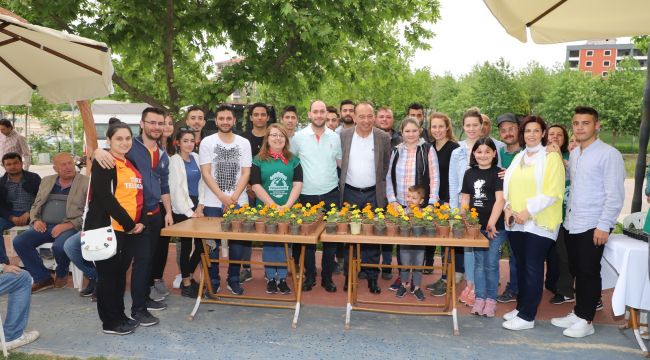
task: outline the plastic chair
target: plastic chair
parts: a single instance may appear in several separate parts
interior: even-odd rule
[[[72,274],[73,283],[73,287],[80,291],[83,287],[83,279],[84,275],[82,271],[71,262],[70,265],[70,271]],[[56,261],[53,259],[49,260],[44,260],[44,263],[47,269],[53,270],[56,269]],[[48,249],[51,251],[53,243],[49,242],[41,245],[37,247],[37,250],[44,249]]]
[[[631,224],[635,229],[643,229],[644,224],[646,217],[647,212],[638,212],[627,215],[623,220],[623,227],[626,229],[630,227]]]
[[[4,333],[2,318],[0,316],[0,340],[2,347],[2,351],[5,358],[9,357],[8,356],[7,348],[6,345],[6,341]]]

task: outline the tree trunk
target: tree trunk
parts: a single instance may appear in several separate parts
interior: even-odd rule
[[[632,213],[641,211],[642,203],[643,184],[645,177],[647,148],[650,135],[650,126],[649,122],[650,112],[650,66],[648,66],[646,72],[646,79],[644,91],[642,114],[642,119],[640,127],[639,140],[639,151],[636,164],[635,173],[635,183],[632,203],[631,208]],[[650,64],[650,47],[648,50],[648,60],[646,64]]]

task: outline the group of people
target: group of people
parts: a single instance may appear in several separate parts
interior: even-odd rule
[[[228,209],[250,203],[288,209],[296,203],[317,203],[402,208],[407,212],[439,203],[478,213],[482,232],[489,240],[489,248],[457,248],[456,271],[467,280],[459,300],[472,307],[473,314],[495,317],[497,302],[517,301],[517,308],[504,316],[503,327],[512,330],[532,329],[544,286],[555,293],[552,303],[576,301],[574,313],[551,321],[568,336],[581,337],[594,333],[592,321],[600,299],[600,257],[623,203],[625,173],[621,153],[597,139],[600,123],[596,109],[577,106],[572,121],[572,138],[562,125],[548,125],[541,117],[504,114],[496,118],[500,141],[491,137],[491,120],[476,108],[468,109],[461,120],[465,139],[457,143],[449,116],[434,111],[425,123],[425,108],[419,104],[409,105],[407,116],[395,130],[392,109],[344,100],[337,109],[317,99],[309,105],[307,126],[298,131],[299,116],[295,106],[285,106],[276,124],[269,124],[269,107],[262,102],[248,106],[250,126],[241,136],[233,132],[237,120],[233,108],[222,104],[215,110],[216,134],[205,130],[205,112],[199,107],[189,107],[184,120],[175,123],[165,109],[147,108],[142,113],[140,134],[135,137],[127,125],[113,119],[106,133],[108,148],[95,150],[90,180],[75,171],[70,154],[58,154],[54,159],[55,175],[41,179],[22,169],[20,156],[8,154],[1,158],[7,173],[0,181],[3,226],[31,224],[31,228],[14,239],[14,247],[34,281],[32,291],[65,286],[70,259],[91,279],[81,295],[95,296],[104,333],[129,335],[138,326],[153,326],[160,321],[149,312],[165,310],[164,297],[170,293],[162,279],[170,240],[160,236],[161,228],[194,217],[221,217]],[[117,255],[91,264],[81,257],[80,232],[112,224],[117,240]],[[192,277],[204,248],[198,239],[180,238],[181,295],[198,297],[198,285]],[[332,275],[348,260],[340,245],[323,242],[320,284],[328,292],[338,291]],[[421,270],[402,270],[390,288],[400,298],[411,292],[417,300],[425,300]],[[433,266],[434,246],[397,246],[398,265]],[[266,293],[290,294],[286,266],[266,266]],[[393,246],[362,244],[360,256],[365,264],[392,264]],[[242,284],[253,277],[251,268],[230,262],[226,280],[227,289],[238,296],[244,293]],[[301,289],[308,292],[317,284],[316,245],[308,245],[305,254],[305,279]],[[370,266],[361,270],[371,294],[382,292],[377,278],[392,279],[391,269]],[[500,254],[506,242],[510,247],[510,280],[503,294],[498,295]],[[36,253],[36,247],[50,240],[58,267],[53,279]],[[228,257],[232,260],[251,260],[251,243],[229,240]],[[280,263],[286,261],[283,244],[263,243],[262,261]],[[433,297],[445,295],[447,281],[460,281],[443,277],[425,287]],[[124,297],[127,270],[131,265],[131,316],[125,316]],[[209,274],[214,292],[221,291],[220,267],[211,265]],[[219,258],[221,241],[215,241],[208,256]],[[89,199],[85,227],[80,229],[86,195]],[[346,277],[342,287],[347,290],[347,266],[342,266]],[[297,261],[299,252],[294,246],[292,257]]]

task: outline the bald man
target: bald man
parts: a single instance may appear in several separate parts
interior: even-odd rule
[[[65,252],[63,247],[66,240],[81,229],[83,211],[88,188],[89,178],[77,173],[75,167],[73,157],[68,153],[59,153],[53,157],[53,168],[56,174],[48,176],[42,179],[38,192],[30,211],[30,228],[13,239],[14,248],[27,270],[33,278],[32,292],[37,292],[54,287],[64,287],[67,282],[70,261]],[[35,248],[47,242],[53,242],[52,251],[57,264],[56,271],[56,279],[53,279]]]

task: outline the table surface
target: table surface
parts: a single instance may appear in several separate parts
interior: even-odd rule
[[[190,237],[209,239],[220,239],[239,240],[286,243],[317,244],[320,233],[324,230],[324,224],[319,224],[314,232],[308,235],[286,235],[259,233],[229,232],[225,232],[221,230],[221,218],[211,217],[204,217],[200,218],[192,218],[162,229],[161,236]]]
[[[480,235],[478,239],[466,238],[455,238],[451,237],[447,238],[435,237],[417,237],[387,236],[365,235],[353,235],[349,234],[343,235],[322,233],[320,237],[321,242],[359,243],[362,244],[387,244],[410,245],[437,246],[477,247],[489,247],[489,241],[484,236]]]
[[[601,274],[604,288],[615,288],[612,298],[612,306],[615,316],[624,314],[626,305],[639,309],[650,310],[650,282],[648,278],[648,243],[620,234],[612,234],[606,244],[603,255]]]

